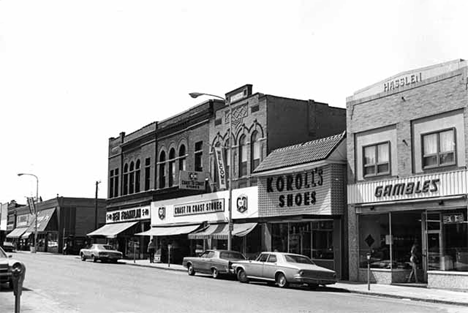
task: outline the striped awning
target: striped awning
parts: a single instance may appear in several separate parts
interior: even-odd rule
[[[139,222],[128,222],[124,223],[117,223],[107,224],[96,230],[92,232],[87,234],[90,237],[101,237],[112,238],[116,238],[118,234],[124,231],[138,223]]]
[[[210,239],[208,238],[228,240],[229,224],[211,224],[206,228],[198,232],[195,232],[188,235],[188,239]],[[243,224],[233,224],[232,236],[242,237],[246,235],[252,231],[258,223],[245,223]]]
[[[23,239],[27,239],[32,233],[33,232],[27,231],[20,237]]]
[[[167,236],[185,234],[192,232],[199,228],[201,226],[198,224],[196,225],[184,225],[165,227],[153,227],[150,229],[144,232],[135,234],[135,235],[146,236]]]
[[[17,227],[8,234],[7,234],[6,238],[19,238],[25,233],[28,228],[29,227]]]

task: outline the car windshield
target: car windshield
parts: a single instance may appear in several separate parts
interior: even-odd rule
[[[245,260],[245,258],[242,254],[238,252],[234,252],[230,251],[231,252],[221,252],[220,257],[221,259],[234,260]]]
[[[102,248],[106,250],[114,250],[112,246],[110,245],[103,245]]]
[[[287,262],[292,263],[310,264],[314,264],[310,259],[304,256],[296,255],[286,255],[284,256]]]
[[[7,256],[3,249],[0,247],[0,258],[7,258]]]

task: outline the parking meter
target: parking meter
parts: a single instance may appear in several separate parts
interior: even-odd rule
[[[172,245],[170,244],[168,244],[168,267],[170,267],[171,253]]]
[[[23,282],[24,281],[26,268],[25,268],[24,264],[23,264],[19,262],[15,262],[12,266],[11,273],[12,271],[12,278],[14,295],[17,296],[21,296],[22,292]]]
[[[370,290],[370,266],[371,254],[369,251],[366,255],[367,261],[367,276],[368,290]]]

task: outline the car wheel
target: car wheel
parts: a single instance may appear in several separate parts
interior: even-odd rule
[[[212,277],[215,279],[219,278],[219,271],[215,268],[213,268],[212,271]]]
[[[280,288],[284,288],[288,287],[288,282],[284,274],[281,273],[277,275],[276,282],[277,284]]]
[[[188,264],[188,275],[192,276],[195,275],[195,271],[193,266],[190,262],[190,264]]]
[[[86,257],[82,252],[81,257],[82,262],[83,261],[86,261]]]
[[[93,262],[97,262],[98,260],[98,258],[96,256],[92,255],[92,258]]]
[[[238,280],[242,283],[248,283],[249,281],[247,276],[244,270],[243,269],[239,269],[238,273],[237,271],[237,276]]]
[[[310,290],[315,290],[320,286],[317,284],[309,284],[308,286]]]

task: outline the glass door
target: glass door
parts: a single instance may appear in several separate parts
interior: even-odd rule
[[[426,212],[423,217],[424,223],[424,230],[422,252],[423,265],[424,275],[425,281],[427,281],[427,271],[434,270],[440,270],[441,252],[443,249],[442,245],[441,218],[441,214],[438,212]]]

